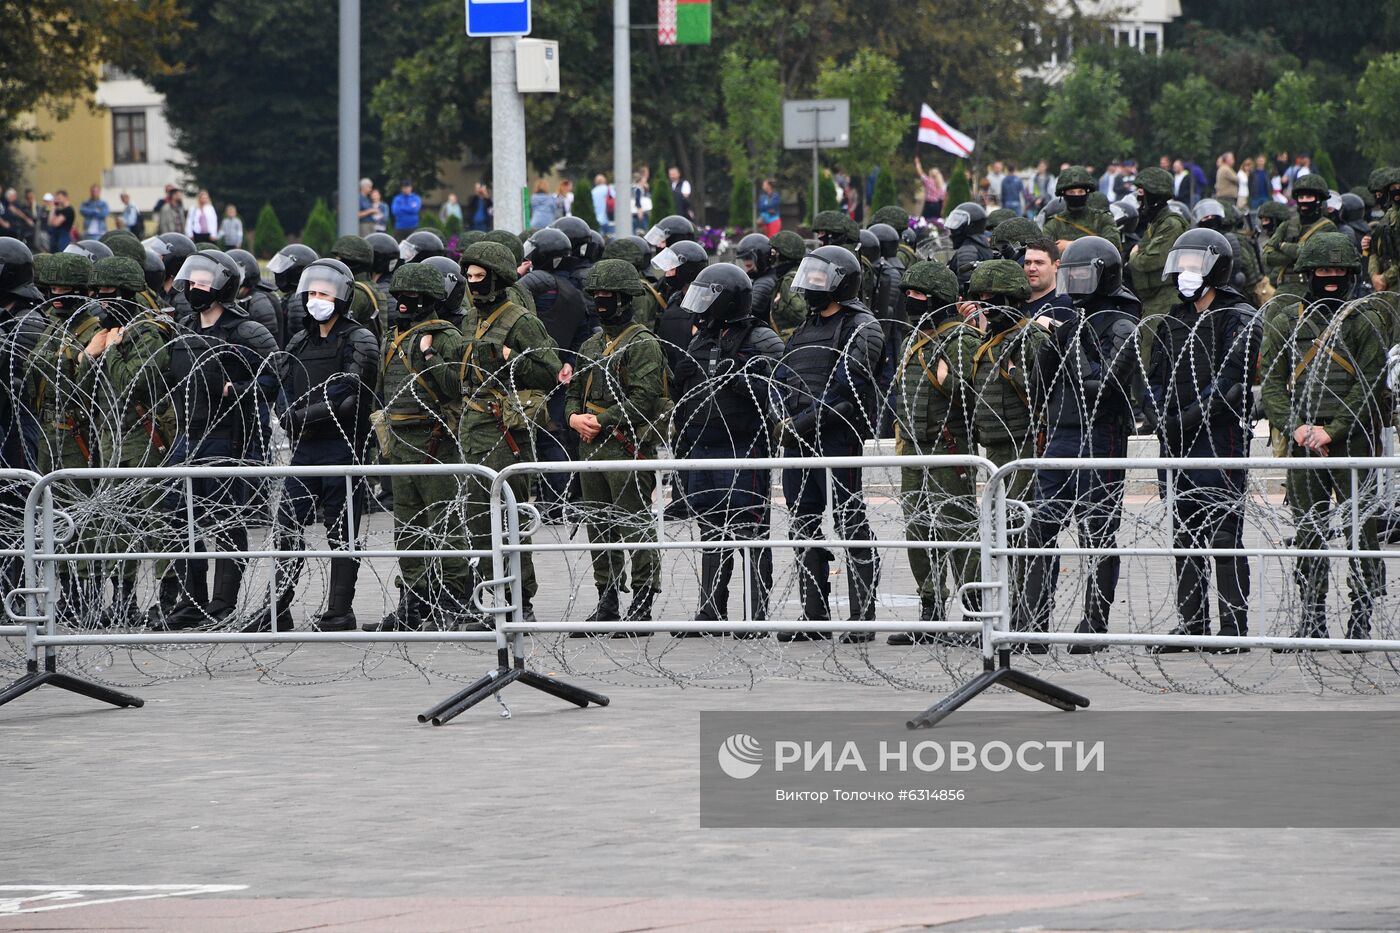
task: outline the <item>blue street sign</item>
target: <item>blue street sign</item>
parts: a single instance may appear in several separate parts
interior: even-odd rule
[[[529,35],[531,29],[531,9],[530,0],[466,0],[466,32],[471,37],[515,36]]]

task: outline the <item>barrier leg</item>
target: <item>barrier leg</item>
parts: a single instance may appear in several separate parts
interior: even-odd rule
[[[972,699],[993,686],[1002,686],[1064,711],[1069,711],[1090,706],[1088,698],[1057,686],[1043,679],[1010,667],[1008,653],[1001,652],[1001,665],[988,668],[907,723],[909,729],[932,727]]]
[[[41,686],[48,685],[122,708],[138,708],[144,706],[144,700],[68,674],[57,672],[53,656],[46,657],[46,669],[40,672],[36,663],[31,662],[27,673],[0,691],[0,706],[5,704]]]

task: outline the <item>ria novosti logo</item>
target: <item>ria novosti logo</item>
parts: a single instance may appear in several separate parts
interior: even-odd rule
[[[719,764],[724,773],[733,779],[749,779],[761,769],[763,758],[762,746],[753,736],[743,733],[737,733],[728,737],[721,745],[717,755]]]

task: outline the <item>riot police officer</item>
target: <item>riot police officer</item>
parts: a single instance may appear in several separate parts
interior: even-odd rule
[[[662,218],[651,227],[643,237],[657,252],[680,242],[697,240],[697,231],[695,225],[687,218],[678,214],[673,214]]]
[[[567,278],[578,290],[583,290],[588,272],[594,263],[588,256],[593,248],[592,229],[580,218],[572,216],[564,216],[553,222],[550,226],[563,234],[569,239],[569,249],[566,255],[555,271]]]
[[[778,280],[772,268],[773,248],[769,237],[761,233],[751,233],[742,238],[735,247],[735,262],[746,272],[752,283],[750,307],[760,319],[766,321],[771,307]]]
[[[688,457],[698,459],[753,459],[771,456],[766,413],[774,369],[783,350],[782,341],[772,330],[752,317],[750,277],[734,266],[719,264],[700,272],[682,304],[696,319],[697,332],[679,366],[675,384],[677,403],[676,425]],[[770,529],[771,472],[767,470],[724,469],[685,472],[686,498],[699,523],[702,541],[766,540]],[[701,592],[696,621],[728,620],[729,584],[736,556],[732,548],[712,548],[702,551],[700,580]],[[772,550],[761,549],[742,553],[737,559],[749,569],[749,619],[768,619],[768,597],[772,584]]]
[[[294,289],[299,306],[306,308],[309,324],[289,340],[278,371],[284,394],[279,417],[293,443],[291,465],[357,465],[364,461],[378,368],[378,349],[373,333],[348,317],[355,286],[352,272],[336,259],[319,259],[307,265]],[[364,511],[365,482],[358,478],[353,484],[353,497],[348,497],[345,478],[329,476],[310,478],[289,477],[285,482],[278,532],[281,550],[301,547],[304,528],[320,507],[331,548],[345,551]],[[352,604],[359,567],[359,558],[332,558],[327,608],[315,625],[319,628],[351,629],[355,626]],[[278,631],[291,629],[290,604],[304,561],[295,558],[279,566],[275,625]],[[263,617],[252,624],[265,629],[272,621]],[[351,525],[348,506],[354,507],[355,525]]]
[[[421,262],[433,256],[446,255],[446,248],[440,236],[431,230],[423,229],[418,229],[406,236],[399,244],[399,257],[403,263]]]
[[[307,328],[311,321],[302,303],[301,294],[298,290],[304,270],[318,260],[319,256],[314,250],[302,244],[289,244],[272,257],[268,264],[268,271],[273,275],[275,284],[282,297],[282,320],[284,331],[284,341],[282,345],[284,349],[292,338]]]
[[[856,256],[845,246],[822,246],[802,261],[792,285],[803,293],[811,313],[788,340],[775,381],[774,406],[782,415],[784,457],[860,455],[865,440],[875,435],[879,417],[876,376],[883,353],[883,339],[879,324],[860,300],[861,270]],[[784,493],[792,518],[792,536],[814,542],[820,537],[822,517],[830,494],[838,538],[854,541],[871,540],[860,467],[846,467],[830,470],[834,486],[828,493],[825,469],[784,468],[782,475]],[[818,544],[796,551],[804,620],[829,621],[829,566],[834,554]],[[851,619],[874,619],[879,560],[874,549],[860,547],[848,549]],[[780,634],[780,640],[809,640],[829,637],[823,632],[797,632]],[[870,633],[847,633],[850,641],[869,641]]]
[[[1060,258],[1059,291],[1072,297],[1078,313],[1074,320],[1060,324],[1041,348],[1035,367],[1036,389],[1031,399],[1044,399],[1045,456],[1053,458],[1112,458],[1124,456],[1133,425],[1131,399],[1133,380],[1140,367],[1136,341],[1141,305],[1123,286],[1121,255],[1113,243],[1098,236],[1076,239]],[[1034,506],[1027,533],[1028,548],[1050,548],[1064,526],[1074,519],[1081,547],[1111,548],[1122,516],[1124,473],[1114,469],[1039,469],[1034,476]],[[1058,556],[1029,557],[1023,599],[1016,607],[1018,629],[1038,632],[1047,630],[1058,576]],[[1077,632],[1105,632],[1118,581],[1120,558],[1114,555],[1090,558],[1083,613]],[[1096,646],[1072,645],[1070,653],[1088,653]]]
[[[188,326],[203,348],[185,382],[184,402],[176,408],[179,433],[171,453],[171,461],[225,467],[260,460],[267,445],[260,412],[273,402],[278,392],[273,357],[277,349],[275,338],[236,301],[247,272],[237,261],[220,251],[203,251],[188,259],[175,280],[196,314]],[[195,559],[186,560],[186,595],[165,618],[165,627],[174,630],[227,620],[236,611],[244,567],[241,559],[225,557],[216,559],[211,599],[206,599],[206,561]],[[243,510],[252,495],[247,480],[195,477],[191,484],[195,522],[207,529],[218,551],[247,552],[248,536]],[[176,514],[183,515],[183,502]]]
[[[681,306],[690,285],[709,262],[709,256],[697,242],[683,241],[660,251],[653,260],[653,265],[662,275],[662,285],[665,290],[666,304],[657,325],[657,333],[667,357],[668,370],[672,377],[692,338],[694,323],[693,316]]]
[[[463,324],[466,345],[459,356],[462,405],[459,439],[464,462],[499,471],[514,463],[535,461],[535,428],[548,419],[547,398],[557,385],[562,365],[548,332],[536,314],[510,300],[509,287],[516,281],[516,265],[509,251],[498,243],[482,242],[468,247],[461,259],[472,301]],[[476,477],[467,477],[467,528],[473,549],[490,549],[490,485]],[[532,603],[537,590],[532,554],[521,552],[522,609],[527,619],[533,619]],[[528,500],[530,477],[520,473],[507,481],[518,503]]]
[[[34,402],[25,389],[30,357],[47,324],[43,314],[36,309],[44,299],[33,283],[33,255],[26,243],[11,237],[0,238],[0,368],[0,462],[0,466],[15,469],[34,470],[39,433],[39,425]],[[0,509],[4,509],[4,536],[8,547],[19,547],[21,522],[28,491],[24,483],[4,481],[0,483]],[[0,562],[0,580],[12,588],[20,585],[21,560],[7,558]]]
[[[392,274],[400,263],[398,242],[389,234],[375,231],[364,238],[370,246],[373,254],[370,282],[378,294],[380,307],[388,309],[392,318],[396,310],[390,291],[390,286]]]
[[[995,254],[986,235],[987,215],[982,206],[972,202],[965,202],[957,206],[947,217],[945,223],[954,247],[954,252],[949,265],[958,278],[961,292],[965,294],[967,286],[976,263],[994,258]]]
[[[874,223],[861,236],[868,234],[876,243],[876,255],[873,261],[875,283],[871,311],[881,323],[885,350],[878,381],[886,407],[881,419],[880,434],[882,438],[893,437],[894,413],[890,405],[894,388],[893,382],[899,349],[903,342],[909,323],[903,308],[904,293],[901,284],[905,268],[898,249],[901,240],[893,227],[884,223]]]
[[[1157,429],[1163,457],[1245,457],[1249,454],[1252,369],[1259,350],[1259,330],[1254,309],[1231,283],[1232,247],[1218,230],[1199,227],[1180,236],[1169,253],[1164,272],[1174,283],[1179,300],[1162,320],[1147,367],[1148,421]],[[1178,470],[1171,473],[1172,495],[1166,497],[1175,534],[1173,546],[1180,548],[1242,548],[1247,471],[1211,468]],[[1179,622],[1171,634],[1210,634],[1209,592],[1213,559],[1220,618],[1219,635],[1246,636],[1250,583],[1246,557],[1188,555],[1175,557]],[[1155,654],[1191,650],[1177,646],[1156,646]]]
[[[630,460],[652,457],[662,432],[657,423],[666,415],[666,359],[659,340],[645,327],[631,320],[627,297],[639,294],[642,285],[634,267],[622,260],[602,260],[592,269],[587,286],[604,328],[584,342],[577,356],[577,367],[569,384],[566,411],[567,423],[581,438],[579,458],[597,460]],[[655,540],[650,508],[656,477],[651,471],[584,472],[581,477],[584,520],[592,543],[628,543]],[[625,551],[595,551],[591,554],[599,602],[587,621],[618,621],[620,614],[618,594],[626,589]],[[649,621],[661,581],[657,551],[644,549],[631,551],[633,597],[625,615],[625,621]]]
[[[371,277],[374,265],[373,249],[364,238],[351,234],[339,237],[334,243],[328,256],[342,261],[355,275],[355,286],[350,313],[351,318],[374,333],[378,342],[383,342],[385,310],[381,308],[379,293],[373,285]],[[425,251],[415,255],[413,261],[420,262],[429,258]]]
[[[1366,457],[1378,455],[1392,412],[1383,381],[1386,351],[1393,328],[1390,306],[1379,294],[1348,302],[1361,268],[1360,256],[1344,234],[1320,230],[1299,247],[1291,270],[1306,277],[1309,294],[1302,296],[1281,292],[1262,311],[1262,397],[1267,418],[1286,438],[1286,455],[1293,457]],[[1286,496],[1296,522],[1295,547],[1306,552],[1324,548],[1337,506],[1348,541],[1356,540],[1361,550],[1376,550],[1377,471],[1336,469],[1289,471]],[[1381,559],[1353,557],[1350,561],[1350,616],[1345,635],[1350,638],[1370,638],[1372,613],[1384,587],[1384,567]],[[1295,637],[1326,637],[1327,559],[1315,556],[1299,556],[1295,576],[1300,589],[1301,615]]]
[[[275,287],[262,280],[260,267],[252,253],[242,249],[227,250],[227,255],[239,265],[242,271],[242,279],[237,298],[239,304],[247,313],[247,318],[263,326],[277,343],[278,350],[285,345],[284,327],[281,317],[280,303],[273,298]]]
[[[965,455],[974,453],[972,367],[980,340],[978,331],[964,320],[957,307],[957,277],[942,263],[924,260],[906,271],[902,283],[912,330],[899,351],[893,406],[898,426],[896,449],[900,455]],[[964,467],[902,467],[901,472],[901,499],[909,541],[920,542],[935,540],[972,540],[977,534],[976,475]],[[976,552],[931,550],[915,546],[907,551],[920,600],[920,621],[946,618],[949,573],[955,587],[977,580]],[[926,640],[920,634],[891,635],[891,644],[906,644]]]

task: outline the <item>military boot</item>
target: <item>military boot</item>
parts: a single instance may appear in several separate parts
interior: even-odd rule
[[[208,622],[207,610],[209,602],[207,574],[207,560],[191,561],[175,561],[176,566],[184,572],[177,571],[181,590],[181,596],[163,619],[163,624],[151,626],[160,630],[175,631],[197,628]]]
[[[693,621],[700,622],[712,622],[728,619],[729,583],[732,572],[732,562],[727,553],[716,550],[702,551],[700,578],[700,603]],[[723,634],[718,632],[708,633],[698,630],[672,632],[675,637],[698,637],[708,634]]]
[[[598,587],[598,600],[594,611],[583,620],[587,622],[613,622],[620,621],[621,615],[619,600],[619,592],[615,585]],[[584,631],[575,631],[570,634],[571,638],[588,637],[591,633]]]
[[[312,623],[313,630],[322,632],[339,631],[353,631],[359,628],[353,609],[353,601],[358,573],[358,562],[345,559],[332,559],[326,609]]]
[[[103,612],[102,617],[106,625],[123,628],[138,628],[144,623],[144,614],[139,610],[135,593],[135,580],[117,577],[113,582],[112,602]]]
[[[897,646],[909,646],[915,644],[926,644],[938,641],[936,633],[926,632],[898,632],[890,635],[887,640],[887,644]],[[921,597],[919,621],[924,622],[935,621],[944,615],[943,604],[942,600],[936,597]]]
[[[877,582],[879,567],[878,558],[873,550],[856,551],[852,550],[848,561],[849,569],[850,621],[873,621],[876,617]],[[840,641],[845,644],[866,643],[875,639],[875,633],[867,631],[853,631],[841,634]]]
[[[830,621],[829,601],[830,591],[830,561],[835,557],[831,551],[820,547],[808,547],[803,552],[798,573],[799,591],[803,607],[802,618],[807,621]],[[830,633],[823,631],[787,631],[778,633],[779,642],[800,642],[830,639]]]
[[[624,622],[652,622],[653,605],[658,592],[657,588],[649,585],[644,585],[637,588],[623,618]],[[612,637],[616,638],[637,637],[646,637],[652,634],[650,630],[644,631],[621,631],[612,633]]]

